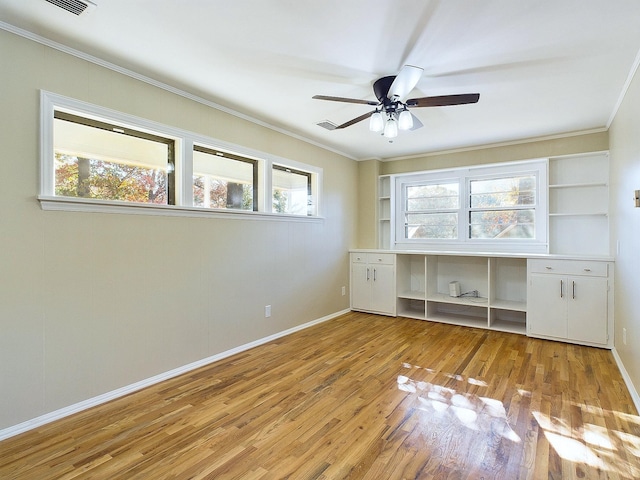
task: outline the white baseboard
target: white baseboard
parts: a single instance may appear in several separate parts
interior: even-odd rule
[[[107,402],[193,370],[255,347],[329,320],[350,312],[349,308],[292,328],[234,348],[192,363],[177,368],[123,387],[37,417],[13,426],[0,430],[0,441],[36,428],[79,412]]]
[[[640,396],[633,383],[620,357],[615,348],[613,348],[612,351],[615,360],[627,387],[629,391],[637,411],[640,412]]]

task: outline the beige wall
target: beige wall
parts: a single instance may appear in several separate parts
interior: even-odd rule
[[[341,286],[349,286],[348,249],[356,246],[358,169],[356,162],[15,35],[0,30],[0,106],[3,122],[0,134],[2,174],[0,186],[0,430],[16,424],[287,329],[349,308],[348,295],[341,296]],[[41,89],[323,168],[323,221],[307,223],[287,221],[176,217],[43,211],[38,204],[39,90]],[[272,318],[264,319],[264,305],[272,305]]]
[[[399,160],[383,163],[381,167],[381,174],[392,174],[475,165],[541,158],[572,154],[608,150],[608,132],[603,132],[570,136],[548,140],[527,141],[513,144],[447,153],[426,155],[409,159]]]
[[[358,197],[358,248],[377,248],[377,220],[378,188],[378,177],[380,174],[380,162],[376,160],[360,161],[358,167],[359,180]]]
[[[634,208],[634,191],[640,189],[640,78],[637,74],[630,87],[610,129],[610,154],[611,170],[610,205],[612,232],[611,244],[615,247],[619,242],[619,250],[616,256],[615,275],[615,347],[636,390],[640,390],[640,305],[638,301],[640,262],[640,208]],[[623,342],[623,329],[627,329],[627,346]]]

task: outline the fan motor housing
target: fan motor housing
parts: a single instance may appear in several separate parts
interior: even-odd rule
[[[373,87],[374,93],[379,101],[386,106],[392,101],[387,97],[390,88],[394,81],[397,76],[387,76],[379,79],[374,82]]]

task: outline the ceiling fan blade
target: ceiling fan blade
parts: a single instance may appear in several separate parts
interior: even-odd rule
[[[347,122],[334,128],[336,129],[342,129],[348,127],[366,119],[370,117],[375,110],[374,111],[366,113]]]
[[[477,103],[481,94],[477,93],[474,93],[472,94],[460,94],[439,96],[416,98],[407,100],[405,104],[409,107],[428,107],[447,106]]]
[[[408,130],[413,131],[423,127],[424,126],[422,122],[413,114],[412,113],[413,122],[413,126]]]
[[[354,99],[350,98],[320,95],[316,95],[311,98],[316,99],[341,102],[350,103],[362,104],[374,106],[378,106],[378,102],[367,100]]]
[[[423,72],[422,68],[409,65],[405,65],[398,74],[389,89],[387,96],[390,99],[396,99],[403,102],[407,96],[415,87],[422,76]]]

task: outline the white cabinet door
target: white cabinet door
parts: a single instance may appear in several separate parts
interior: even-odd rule
[[[395,280],[395,255],[386,253],[351,253],[351,309],[395,316],[396,289]]]
[[[355,309],[370,310],[371,296],[370,267],[365,263],[357,263],[353,262],[351,268],[351,279],[352,283],[351,288],[351,298],[352,308]]]
[[[529,288],[527,321],[530,334],[560,338],[567,338],[567,304],[566,300],[567,288],[567,278],[555,275],[541,275],[531,274]]]
[[[602,344],[606,344],[608,340],[607,335],[607,310],[608,282],[606,278],[590,277],[568,277],[568,338],[578,341]]]
[[[389,314],[393,314],[396,297],[395,292],[394,269],[394,265],[383,265],[375,264],[370,267],[370,278],[372,287],[371,292],[371,310]]]

